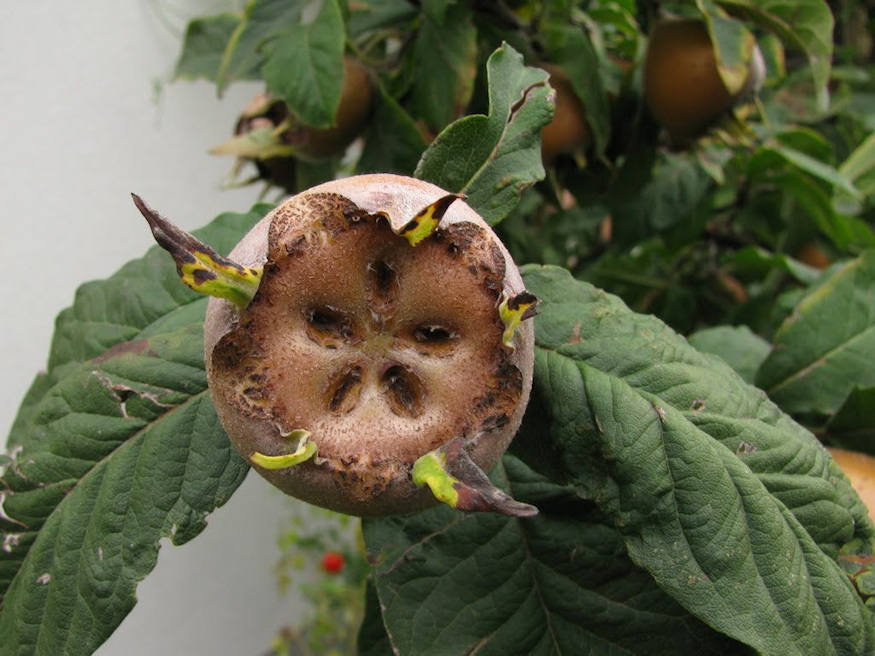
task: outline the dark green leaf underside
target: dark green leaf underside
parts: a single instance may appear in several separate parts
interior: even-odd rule
[[[736,653],[735,645],[695,620],[655,586],[649,575],[629,562],[621,539],[592,503],[580,499],[571,488],[559,486],[531,471],[510,455],[493,473],[493,479],[517,499],[538,505],[539,516],[522,520],[491,514],[461,514],[442,507],[409,517],[368,520],[363,523],[369,554],[380,562],[374,579],[390,641],[398,654],[424,656],[443,654],[619,654]],[[379,636],[378,626],[364,634]],[[373,613],[369,622],[380,621]]]
[[[767,654],[865,654],[875,645],[871,620],[834,560],[840,548],[857,536],[869,545],[873,526],[843,475],[816,439],[780,412],[760,391],[745,384],[727,365],[697,351],[655,318],[632,313],[617,299],[574,279],[558,268],[530,268],[525,275],[527,287],[542,300],[537,326],[534,415],[538,426],[524,426],[523,436],[547,438],[554,450],[554,466],[617,523],[633,561],[650,572],[666,592],[709,625]]]

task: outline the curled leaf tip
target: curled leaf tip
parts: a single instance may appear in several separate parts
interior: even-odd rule
[[[250,462],[264,469],[274,470],[284,469],[295,466],[308,460],[316,455],[317,449],[316,443],[309,440],[310,434],[307,430],[295,430],[284,436],[297,440],[297,445],[294,452],[288,454],[284,454],[272,456],[263,454],[258,452],[253,452],[250,457]]]
[[[133,202],[146,220],[157,243],[171,254],[176,264],[177,272],[182,282],[197,292],[229,300],[240,307],[246,307],[257,291],[262,275],[262,268],[245,267],[218,254],[210,247],[174,225],[148,206],[142,198],[136,194],[132,194]]]
[[[499,307],[499,314],[505,328],[502,338],[503,343],[507,346],[511,346],[517,326],[523,321],[534,317],[537,313],[537,306],[538,300],[535,296],[528,292],[523,292],[515,296],[503,299]]]
[[[449,194],[440,198],[424,208],[410,221],[399,230],[398,234],[406,238],[413,247],[434,233],[447,210],[454,201],[465,198],[464,194]]]
[[[456,438],[441,447],[422,456],[414,463],[412,477],[415,484],[420,487],[427,485],[437,499],[455,509],[473,512],[494,512],[514,517],[529,517],[538,514],[537,507],[517,501],[494,485],[468,454],[461,438]]]

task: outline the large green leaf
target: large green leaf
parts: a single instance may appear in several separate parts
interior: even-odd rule
[[[429,11],[427,5],[421,16],[421,24],[414,44],[411,65],[414,70],[412,95],[416,115],[423,118],[430,129],[439,130],[464,113],[473,92],[477,58],[477,34],[470,9],[459,4]]]
[[[4,532],[0,554],[0,643],[8,654],[90,654],[111,634],[136,602],[135,587],[154,567],[162,537],[180,545],[204,530],[206,514],[227,501],[249,469],[231,446],[218,421],[208,395],[203,364],[202,321],[207,299],[181,286],[168,255],[155,247],[144,258],[131,262],[106,281],[83,284],[73,306],[59,315],[48,374],[38,377],[14,426],[9,457],[0,463],[0,528]],[[225,251],[261,217],[264,206],[248,214],[224,214],[199,234]]]
[[[241,22],[241,16],[230,14],[222,14],[214,16],[194,19],[187,25],[182,50],[176,65],[175,78],[192,80],[197,79],[206,79],[214,82],[218,80],[219,72],[228,43]]]
[[[507,44],[492,53],[487,63],[490,104],[489,115],[469,115],[453,123],[439,135],[423,155],[415,172],[416,177],[429,181],[449,191],[467,194],[468,201],[491,225],[500,222],[516,205],[523,190],[545,176],[540,153],[540,129],[551,120],[553,108],[544,70],[524,66],[522,57]]]
[[[305,123],[313,127],[324,128],[334,125],[343,85],[343,55],[345,43],[345,28],[341,11],[337,0],[320,0],[304,4],[299,15],[263,47],[266,58],[261,71],[269,89],[286,103],[292,112]]]
[[[633,562],[649,571],[661,588],[692,613],[714,628],[766,654],[868,654],[875,648],[872,620],[835,560],[840,549],[858,536],[868,550],[874,533],[865,509],[838,468],[815,438],[786,416],[760,391],[744,383],[725,363],[696,351],[654,317],[634,314],[618,299],[575,279],[559,268],[532,268],[525,272],[526,287],[543,301],[536,325],[537,342],[534,396],[521,436],[550,446],[551,470],[561,472],[588,498],[594,499],[620,530]]]
[[[525,654],[618,654],[739,653],[737,646],[696,620],[656,587],[648,574],[628,561],[621,537],[591,502],[584,501],[569,487],[560,486],[537,474],[510,455],[493,473],[494,480],[520,500],[539,506],[539,516],[521,520],[493,514],[464,515],[443,507],[412,516],[364,521],[364,533],[369,555],[378,562],[374,578],[385,630],[397,655],[477,654],[488,655]],[[383,640],[373,604],[362,633],[367,638],[368,653]]]
[[[765,389],[776,403],[789,413],[830,415],[837,410],[854,387],[875,385],[875,368],[871,365],[875,358],[875,250],[870,250],[827,277],[808,294],[778,329],[773,337],[774,349],[762,365],[756,379],[757,385]]]
[[[745,382],[752,383],[759,367],[770,351],[771,344],[745,326],[717,326],[697,331],[688,337],[690,344],[703,353],[708,353],[719,356],[729,364],[742,378]]]

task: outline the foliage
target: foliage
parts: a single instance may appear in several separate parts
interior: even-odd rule
[[[841,444],[874,454],[875,262],[875,104],[871,29],[864,0],[850,0],[834,12],[825,1],[703,0],[678,3],[408,0],[252,0],[240,11],[191,21],[177,68],[179,79],[211,79],[220,92],[237,80],[258,79],[288,107],[294,126],[325,130],[339,114],[344,56],[368,66],[376,94],[369,125],[353,146],[322,161],[299,158],[288,148],[281,181],[260,160],[238,160],[235,173],[247,167],[289,192],[344,174],[378,171],[417,175],[461,194],[491,222],[525,270],[526,285],[541,299],[533,398],[512,452],[491,476],[542,512],[530,520],[456,513],[447,508],[362,523],[371,570],[358,646],[360,654],[559,653],[873,653],[870,577],[873,529],[865,508],[821,444]],[[134,604],[136,584],[153,568],[162,536],[183,543],[203,530],[205,514],[228,499],[245,474],[246,465],[231,451],[206,393],[199,333],[205,303],[179,284],[170,260],[154,250],[105,281],[85,285],[59,319],[46,374],[39,375],[21,406],[0,471],[0,653],[88,654],[104,641]],[[668,137],[648,112],[641,76],[650,26],[667,14],[704,19],[716,48],[719,74],[731,89],[739,86],[756,41],[769,68],[764,88],[693,140],[681,143]],[[588,147],[542,162],[538,133],[555,112],[544,63],[558,63],[568,72],[593,136]],[[317,627],[360,591],[366,569],[361,553],[346,551],[343,585],[319,588]],[[199,236],[224,253],[267,208],[239,216],[222,215]],[[304,555],[331,546],[299,534],[291,542]]]

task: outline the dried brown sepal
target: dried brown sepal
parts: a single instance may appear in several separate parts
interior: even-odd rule
[[[414,464],[412,476],[415,483],[420,486],[427,485],[439,500],[458,510],[473,512],[494,512],[514,517],[529,517],[537,514],[538,510],[535,506],[519,502],[492,484],[488,477],[472,459],[465,447],[465,441],[461,438],[455,438],[434,451],[423,456]]]
[[[256,294],[262,275],[262,268],[246,267],[220,255],[210,247],[165,219],[149,207],[141,197],[136,194],[132,194],[133,201],[149,225],[154,238],[159,245],[170,253],[176,265],[177,272],[182,282],[197,292],[228,300],[240,307],[245,307]]]

